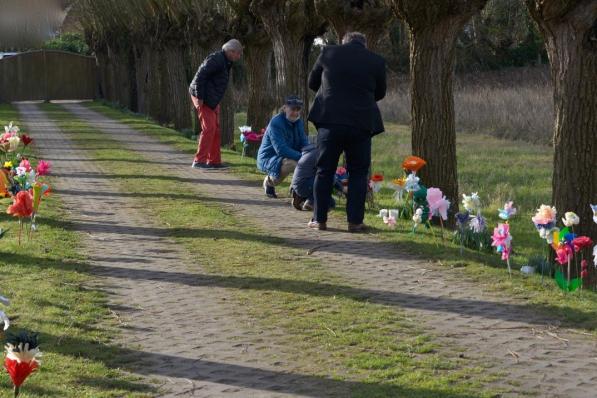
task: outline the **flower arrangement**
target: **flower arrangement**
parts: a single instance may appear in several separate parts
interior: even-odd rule
[[[243,146],[242,156],[250,155],[255,156],[265,133],[265,129],[262,129],[258,132],[252,130],[251,126],[245,126],[239,126],[240,134],[240,141]]]

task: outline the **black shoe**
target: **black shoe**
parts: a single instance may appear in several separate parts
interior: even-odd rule
[[[265,180],[264,178],[263,186],[265,193],[266,196],[270,198],[277,198],[277,195],[275,191],[275,187],[267,184],[267,176]]]
[[[205,163],[202,163],[193,161],[192,165],[191,166],[192,168],[201,169],[208,169],[212,168],[212,166]]]
[[[299,210],[303,210],[303,204],[305,200],[305,199],[298,195],[295,191],[291,189],[292,199],[292,204],[295,209]]]
[[[223,170],[225,169],[229,169],[229,166],[227,164],[221,163],[219,164],[209,164],[210,168],[215,169]]]

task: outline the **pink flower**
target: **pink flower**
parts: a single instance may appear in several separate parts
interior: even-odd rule
[[[37,167],[36,171],[39,176],[47,175],[50,173],[51,169],[51,163],[43,160],[40,160],[37,166]]]
[[[556,255],[557,255],[556,259],[559,264],[563,265],[568,263],[572,258],[573,252],[570,246],[568,245],[561,245],[556,251]]]
[[[500,223],[494,230],[492,237],[492,246],[496,247],[498,253],[501,253],[502,257],[501,256],[502,260],[508,260],[510,256],[511,252],[511,244],[512,238],[509,233],[509,224],[502,224]]]
[[[19,167],[23,167],[27,172],[31,171],[31,166],[30,162],[26,159],[24,159],[20,162]]]
[[[430,210],[430,217],[433,213],[433,215],[440,216],[443,220],[447,220],[448,216],[447,214],[450,204],[450,203],[443,194],[441,190],[437,188],[429,188],[427,191],[427,200]]]
[[[536,224],[542,224],[540,225],[548,224],[556,221],[557,212],[555,207],[551,207],[547,205],[541,205],[539,209],[537,209],[536,216],[532,217],[532,221]]]

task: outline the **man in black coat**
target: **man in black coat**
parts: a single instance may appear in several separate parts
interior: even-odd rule
[[[309,76],[309,87],[317,93],[308,117],[318,129],[317,142],[320,154],[317,165],[317,173],[314,187],[315,197],[314,216],[307,226],[322,230],[326,229],[327,215],[334,176],[341,153],[345,152],[349,178],[347,197],[347,210],[348,231],[359,232],[367,229],[363,223],[368,182],[368,175],[371,159],[371,137],[384,131],[383,121],[376,102],[384,98],[386,91],[386,71],[384,58],[366,49],[366,37],[358,32],[349,32],[344,36],[342,45],[324,47]]]
[[[189,90],[193,104],[197,110],[201,124],[201,133],[198,143],[198,148],[191,167],[198,168],[222,168],[220,149],[221,141],[221,133],[219,123],[219,115],[220,109],[219,104],[223,97],[229,81],[229,74],[232,63],[239,60],[242,54],[242,45],[238,40],[232,39],[223,45],[222,50],[212,53],[203,61],[190,85]]]

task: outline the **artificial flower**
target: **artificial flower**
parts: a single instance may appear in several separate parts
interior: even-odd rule
[[[578,252],[585,248],[590,247],[593,243],[592,239],[590,237],[584,236],[579,236],[575,238],[573,238],[572,243],[575,252]]]
[[[474,192],[469,196],[465,194],[462,194],[463,198],[462,202],[463,206],[467,211],[471,213],[475,213],[479,211],[481,208],[481,204],[480,199],[477,192]]]
[[[402,177],[403,178],[396,178],[392,180],[392,186],[395,191],[394,197],[396,201],[400,201],[402,198],[406,182],[406,178]]]
[[[384,177],[383,175],[379,173],[376,173],[371,176],[371,181],[376,182],[382,182],[384,181]]]
[[[15,396],[18,396],[20,387],[28,376],[33,372],[37,370],[40,364],[39,359],[41,353],[38,346],[37,335],[23,332],[18,335],[9,337],[5,346],[6,352],[6,356],[4,365],[15,387]]]
[[[427,201],[432,215],[440,216],[443,220],[447,220],[447,213],[450,203],[443,194],[441,190],[437,188],[429,188],[427,191]]]
[[[595,205],[591,204],[590,206],[593,212],[593,220],[596,224],[597,222],[597,205]]]
[[[33,202],[32,195],[27,191],[19,191],[13,199],[13,204],[8,207],[6,212],[16,217],[30,217],[33,212]]]
[[[33,140],[32,138],[25,134],[24,134],[22,135],[21,136],[21,141],[23,142],[24,146],[28,146]]]
[[[597,269],[597,245],[595,245],[593,249],[594,265]]]
[[[3,167],[4,165],[4,168],[10,169],[14,166],[13,165],[12,161],[5,161]]]
[[[512,217],[517,214],[517,210],[513,205],[513,201],[510,201],[506,202],[503,209],[499,209],[499,217],[504,220],[508,220]]]
[[[37,175],[41,176],[48,175],[51,171],[51,162],[40,160],[38,164],[36,169]]]
[[[20,161],[19,167],[23,167],[28,173],[31,169],[31,165],[29,161],[30,160],[24,159]]]
[[[469,227],[473,232],[478,234],[483,232],[486,228],[486,221],[484,217],[479,214],[470,219]]]
[[[410,171],[414,173],[418,172],[422,167],[426,165],[426,161],[423,159],[419,157],[415,156],[409,156],[403,161],[402,166],[402,168],[406,170]]]
[[[512,238],[509,233],[509,225],[500,223],[494,230],[492,237],[492,246],[496,247],[497,252],[502,254],[502,260],[508,260],[510,256],[511,252],[511,242]]]
[[[9,152],[15,152],[18,147],[20,143],[20,138],[16,135],[11,137],[7,140],[9,144]]]
[[[562,265],[566,264],[572,259],[573,253],[573,252],[569,245],[563,244],[564,245],[560,245],[556,251],[556,261]]]
[[[5,132],[7,134],[17,134],[19,131],[20,130],[18,126],[12,124],[14,123],[11,121],[8,126],[4,126]]]
[[[547,225],[551,224],[555,222],[557,216],[557,212],[555,207],[551,207],[547,205],[541,205],[539,209],[537,209],[536,215],[531,219],[535,225]]]
[[[417,208],[414,215],[413,215],[412,219],[415,224],[415,227],[419,225],[423,222],[422,215],[423,215],[423,211],[421,208]]]
[[[574,225],[578,225],[580,221],[578,215],[573,212],[566,212],[563,219],[562,220],[563,224],[567,227],[571,227]]]
[[[467,211],[463,213],[456,213],[455,217],[456,219],[456,221],[459,227],[462,228],[467,224],[470,218],[468,211]]]
[[[20,177],[25,175],[27,172],[26,168],[20,166],[15,169],[16,175]]]
[[[420,188],[419,183],[420,179],[413,173],[414,174],[409,174],[406,179],[405,186],[405,190],[408,192],[415,192],[419,190]]]
[[[549,228],[539,228],[538,230],[539,234],[542,239],[545,239],[548,244],[552,244],[554,240],[553,235],[554,233],[559,231],[559,228],[556,227],[548,229]]]
[[[243,125],[245,126],[240,126],[239,129],[241,133],[248,133],[252,131],[252,130],[251,126],[249,126]]]
[[[9,328],[10,324],[10,320],[9,319],[3,311],[0,311],[0,323],[3,324],[3,330],[5,331]]]

